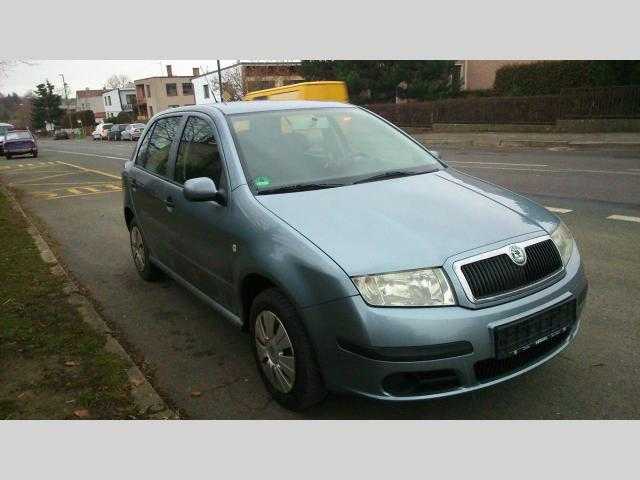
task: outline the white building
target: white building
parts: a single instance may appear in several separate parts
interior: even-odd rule
[[[282,86],[303,81],[303,77],[299,73],[300,61],[286,61],[284,62],[239,62],[233,65],[221,68],[220,72],[224,89],[224,101],[239,100],[247,92]],[[193,85],[193,90],[196,105],[215,103],[220,100],[220,91],[217,70],[194,77],[191,81]]]
[[[103,93],[102,95],[104,107],[105,117],[107,119],[115,117],[122,111],[128,112],[132,112],[136,101],[136,93],[135,88],[117,88]]]

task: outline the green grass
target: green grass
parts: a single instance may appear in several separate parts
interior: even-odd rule
[[[84,322],[63,291],[63,279],[50,273],[50,266],[43,262],[21,215],[11,208],[7,198],[0,191],[0,419],[55,419],[76,418],[75,411],[88,409],[88,418],[133,418],[136,411],[130,393],[130,387],[126,373],[127,363],[119,357],[104,350],[105,338]]]

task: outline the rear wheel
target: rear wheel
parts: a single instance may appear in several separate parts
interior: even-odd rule
[[[294,306],[279,289],[268,289],[259,294],[254,300],[251,310],[251,336],[254,348],[254,354],[259,371],[266,388],[275,400],[287,409],[298,411],[308,408],[322,401],[327,393],[309,340]]]
[[[161,276],[161,273],[157,267],[150,262],[148,250],[141,231],[134,218],[130,224],[130,242],[133,261],[137,271],[142,278],[147,281],[153,281],[157,279]]]
[[[38,156],[38,151],[36,150],[32,152],[32,156],[33,158],[37,158]]]
[[[8,160],[12,158],[12,155],[8,153],[5,154],[7,155],[5,155]]]

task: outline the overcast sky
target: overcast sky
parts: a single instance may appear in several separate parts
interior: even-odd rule
[[[199,67],[201,72],[208,71],[216,69],[216,59],[207,60],[55,60],[29,61],[29,64],[16,64],[10,68],[0,78],[0,93],[7,94],[15,92],[22,95],[31,90],[35,90],[35,86],[48,80],[60,91],[62,91],[62,80],[59,74],[64,74],[65,80],[68,85],[70,97],[75,97],[75,92],[84,88],[97,89],[102,88],[108,78],[114,74],[124,74],[132,80],[153,76],[166,75],[166,64],[172,64],[173,75],[192,75],[192,67]],[[229,60],[222,60],[222,67],[236,62]]]

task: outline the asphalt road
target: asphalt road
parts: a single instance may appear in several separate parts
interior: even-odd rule
[[[170,280],[155,284],[144,283],[138,276],[131,261],[127,233],[122,216],[120,172],[134,145],[128,142],[52,141],[40,141],[40,158],[0,159],[0,179],[17,191],[25,208],[36,218],[73,275],[85,287],[119,337],[150,376],[158,391],[188,418],[272,418],[493,419],[640,418],[640,253],[640,152],[520,150],[439,150],[451,166],[527,195],[547,207],[555,209],[572,230],[578,242],[591,287],[580,333],[573,345],[545,365],[510,382],[465,395],[427,402],[393,404],[332,395],[324,404],[300,415],[287,412],[270,400],[255,370],[248,337]]]

